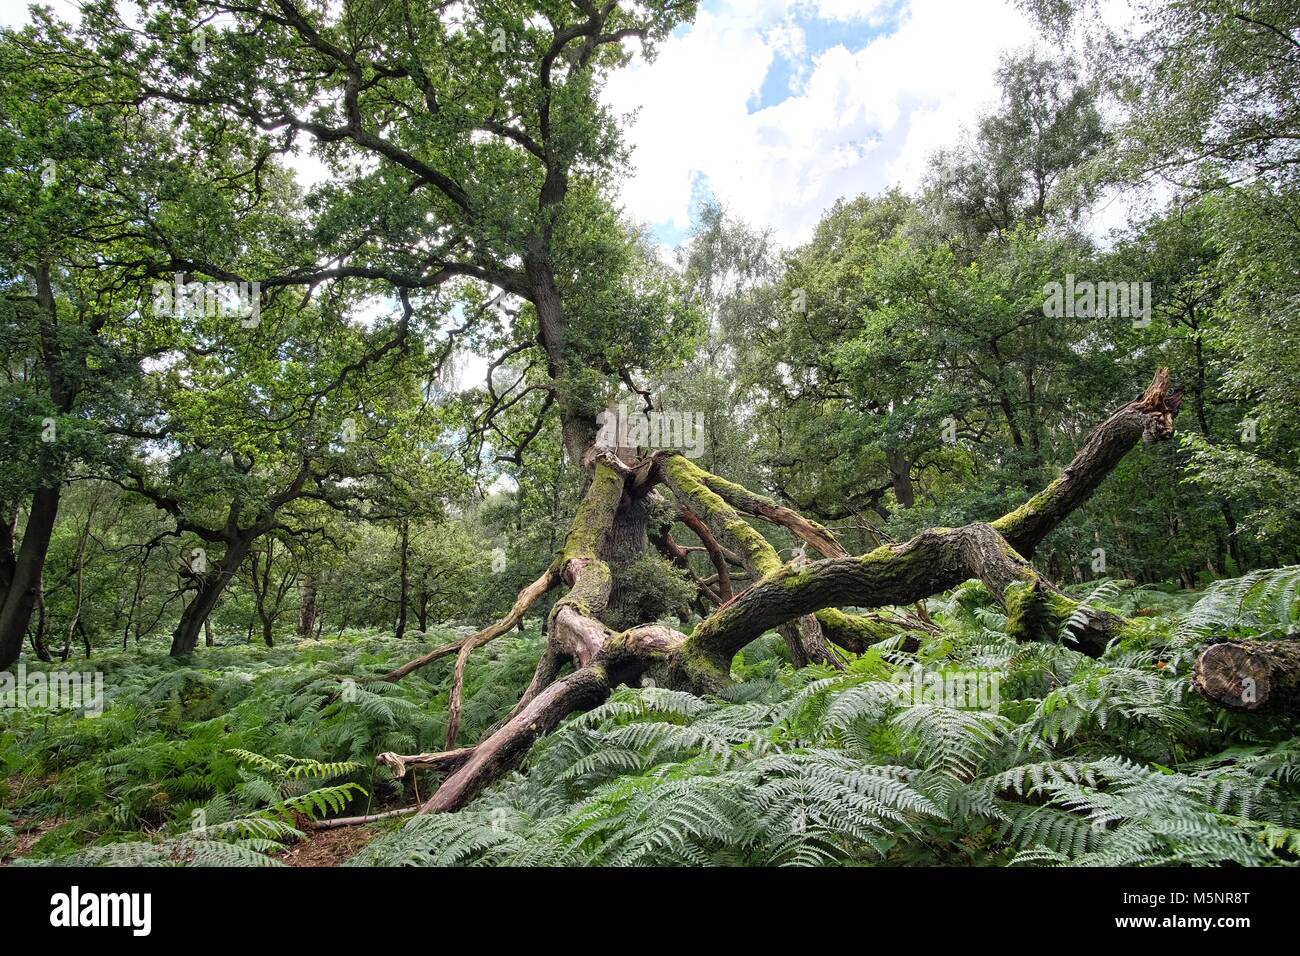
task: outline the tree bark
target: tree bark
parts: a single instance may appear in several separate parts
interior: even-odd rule
[[[312,638],[316,630],[317,610],[317,596],[319,584],[319,575],[313,572],[308,574],[301,586],[300,593],[300,603],[297,627],[297,634],[300,639]]]
[[[181,657],[192,653],[197,646],[202,627],[214,609],[224,591],[249,553],[251,542],[243,539],[237,539],[227,544],[226,552],[216,566],[198,577],[198,587],[194,596],[186,606],[174,631],[170,654],[174,657]]]
[[[547,357],[548,375],[553,382],[563,381],[569,373],[569,359],[566,344],[568,328],[562,300],[549,256],[549,235],[536,233],[527,238],[524,267],[538,324],[539,338]],[[569,389],[561,389],[558,403],[561,421],[562,443],[571,463],[581,466],[587,451],[594,443],[597,432],[594,413],[583,409],[575,401]],[[547,175],[548,190],[552,195],[544,200],[544,204],[552,204],[562,198],[563,182],[557,182],[555,190],[550,188],[554,177]]]
[[[43,569],[59,507],[61,490],[59,484],[38,486],[33,496],[20,547],[14,563],[12,578],[0,612],[0,670],[8,670],[19,658],[40,589]]]
[[[890,473],[892,485],[899,507],[903,509],[911,509],[915,504],[915,493],[911,477],[911,462],[900,455],[890,455],[888,459],[888,466]]]
[[[33,650],[39,660],[50,663],[53,659],[46,641],[47,628],[48,624],[43,591],[43,587],[38,593],[36,604],[36,625],[32,635]]]

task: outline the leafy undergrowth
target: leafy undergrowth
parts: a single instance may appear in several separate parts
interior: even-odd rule
[[[622,689],[596,711],[576,716],[534,748],[527,765],[456,814],[391,821],[349,861],[356,865],[546,864],[1269,865],[1300,860],[1300,745],[1297,716],[1238,716],[1213,708],[1186,690],[1195,648],[1208,636],[1282,637],[1296,630],[1300,568],[1214,584],[1190,610],[1186,597],[1104,584],[1086,598],[1133,616],[1136,625],[1098,661],[1058,644],[1016,644],[1005,635],[1006,621],[982,587],[970,582],[929,607],[943,631],[909,654],[896,643],[877,646],[839,670],[789,667],[771,635],[747,649],[724,698],[704,699],[658,688]],[[0,716],[1,800],[12,818],[0,824],[0,856],[24,838],[22,862],[244,864],[277,862],[310,819],[408,804],[437,784],[433,777],[398,782],[372,762],[375,752],[442,749],[449,661],[394,686],[359,685],[341,696],[338,678],[376,673],[411,654],[413,646],[364,634],[293,647],[206,650],[198,670],[137,653],[102,658],[113,703],[100,718],[17,710]],[[525,685],[542,640],[535,632],[486,647],[470,670],[464,743],[482,734]]]
[[[356,632],[338,638],[276,647],[245,645],[199,649],[191,667],[176,663],[162,650],[130,649],[62,665],[26,664],[28,672],[58,668],[102,671],[108,704],[97,718],[54,710],[0,709],[0,833],[0,861],[20,849],[22,858],[61,859],[77,863],[162,863],[236,864],[272,862],[269,856],[300,837],[307,821],[410,804],[416,799],[415,782],[398,781],[373,759],[380,752],[412,753],[443,749],[451,660],[439,662],[397,684],[365,682],[454,635],[430,633],[427,645]],[[527,684],[542,643],[537,631],[501,639],[481,652],[467,678],[463,736],[475,740]]]

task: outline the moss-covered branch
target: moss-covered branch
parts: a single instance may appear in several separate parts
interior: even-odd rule
[[[1078,612],[1078,641],[1087,652],[1098,653],[1123,622],[1119,617],[1081,607],[1042,579],[990,525],[974,524],[959,529],[926,531],[904,544],[884,546],[859,557],[822,560],[803,567],[788,565],[769,575],[697,626],[683,651],[722,662],[763,633],[804,615],[841,606],[869,608],[910,604],[949,589],[970,578],[979,578],[1002,600],[1022,601],[1007,608],[1016,628],[1023,629],[1026,640],[1047,637],[1044,622],[1051,617],[1056,634]],[[1040,626],[1030,628],[1024,621],[1025,613],[1034,615]],[[1015,585],[1032,596],[1025,600]]]
[[[694,469],[693,478],[737,512],[764,520],[785,528],[824,557],[848,557],[848,552],[841,546],[831,530],[768,497],[753,492],[740,485],[692,465]]]
[[[755,580],[780,571],[783,565],[778,553],[771,543],[742,517],[723,494],[732,498],[750,496],[746,490],[707,473],[683,456],[674,454],[661,457],[660,472],[665,482],[692,517],[702,541],[709,550],[720,576],[728,573],[721,549],[725,545],[738,555],[746,569]],[[785,620],[776,625],[788,645],[793,663],[799,666],[814,662],[838,665],[818,621],[810,616],[805,620]],[[832,547],[843,555],[843,551],[826,532],[821,537],[823,547]],[[752,506],[755,502],[751,496],[743,499]]]
[[[1184,393],[1183,389],[1173,387],[1167,369],[1157,371],[1151,386],[1140,396],[1119,409],[1096,428],[1060,476],[1024,505],[994,521],[992,525],[1020,555],[1031,557],[1039,544],[1074,511],[1086,502],[1124,456],[1142,439],[1149,442],[1168,440],[1174,433],[1174,424]]]

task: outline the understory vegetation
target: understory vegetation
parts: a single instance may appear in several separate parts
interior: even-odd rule
[[[0,26],[0,863],[49,864],[1265,866],[1300,862],[1300,5],[1293,0],[919,0],[852,4],[786,0],[75,0]],[[712,68],[729,78],[685,77],[702,94],[658,103],[661,72],[734,32]],[[942,71],[889,50],[929,30],[957,37]],[[992,44],[970,40],[941,7],[1024,27]],[[734,96],[736,138],[707,93]],[[907,71],[953,88],[932,102]]]
[[[349,862],[360,865],[827,864],[1055,865],[1286,864],[1300,861],[1300,749],[1295,716],[1232,715],[1186,692],[1192,652],[1207,636],[1277,637],[1300,627],[1300,567],[1218,582],[1201,597],[1104,581],[1077,595],[1139,622],[1099,660],[1059,643],[1021,643],[1006,636],[1006,617],[982,585],[972,581],[928,604],[939,629],[909,653],[900,638],[876,645],[844,666],[792,669],[776,634],[750,645],[734,665],[735,683],[719,696],[703,697],[656,687],[623,688],[602,705],[571,719],[532,750],[526,766],[458,812],[369,823],[368,845]],[[366,682],[407,656],[410,643],[356,631],[341,637],[273,649],[252,645],[212,649],[199,666],[184,666],[159,653],[113,653],[98,661],[116,689],[101,717],[18,709],[0,713],[0,800],[7,809],[0,847],[20,863],[265,865],[293,842],[315,838],[315,821],[407,805],[437,785],[429,770],[398,780],[372,754],[436,749],[444,734],[450,667],[438,664],[399,684]],[[469,669],[462,733],[476,740],[526,684],[544,639],[533,628],[494,643]],[[983,708],[936,704],[928,689],[979,674]]]

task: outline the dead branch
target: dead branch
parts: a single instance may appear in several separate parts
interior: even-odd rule
[[[326,830],[366,824],[396,817],[415,814],[420,807],[407,807],[399,809],[370,815],[330,819],[310,822],[307,827],[312,830]]]
[[[557,579],[556,569],[553,564],[535,581],[520,591],[510,611],[507,615],[483,630],[451,643],[443,645],[424,655],[409,662],[382,676],[379,681],[394,682],[435,661],[454,653],[460,653],[480,647],[507,632],[521,621],[529,608],[554,585]]]
[[[448,751],[404,756],[389,752],[382,753],[376,756],[376,761],[390,767],[397,778],[402,779],[411,768],[428,768],[446,772],[454,770],[465,762],[472,756],[474,748],[470,747]]]

